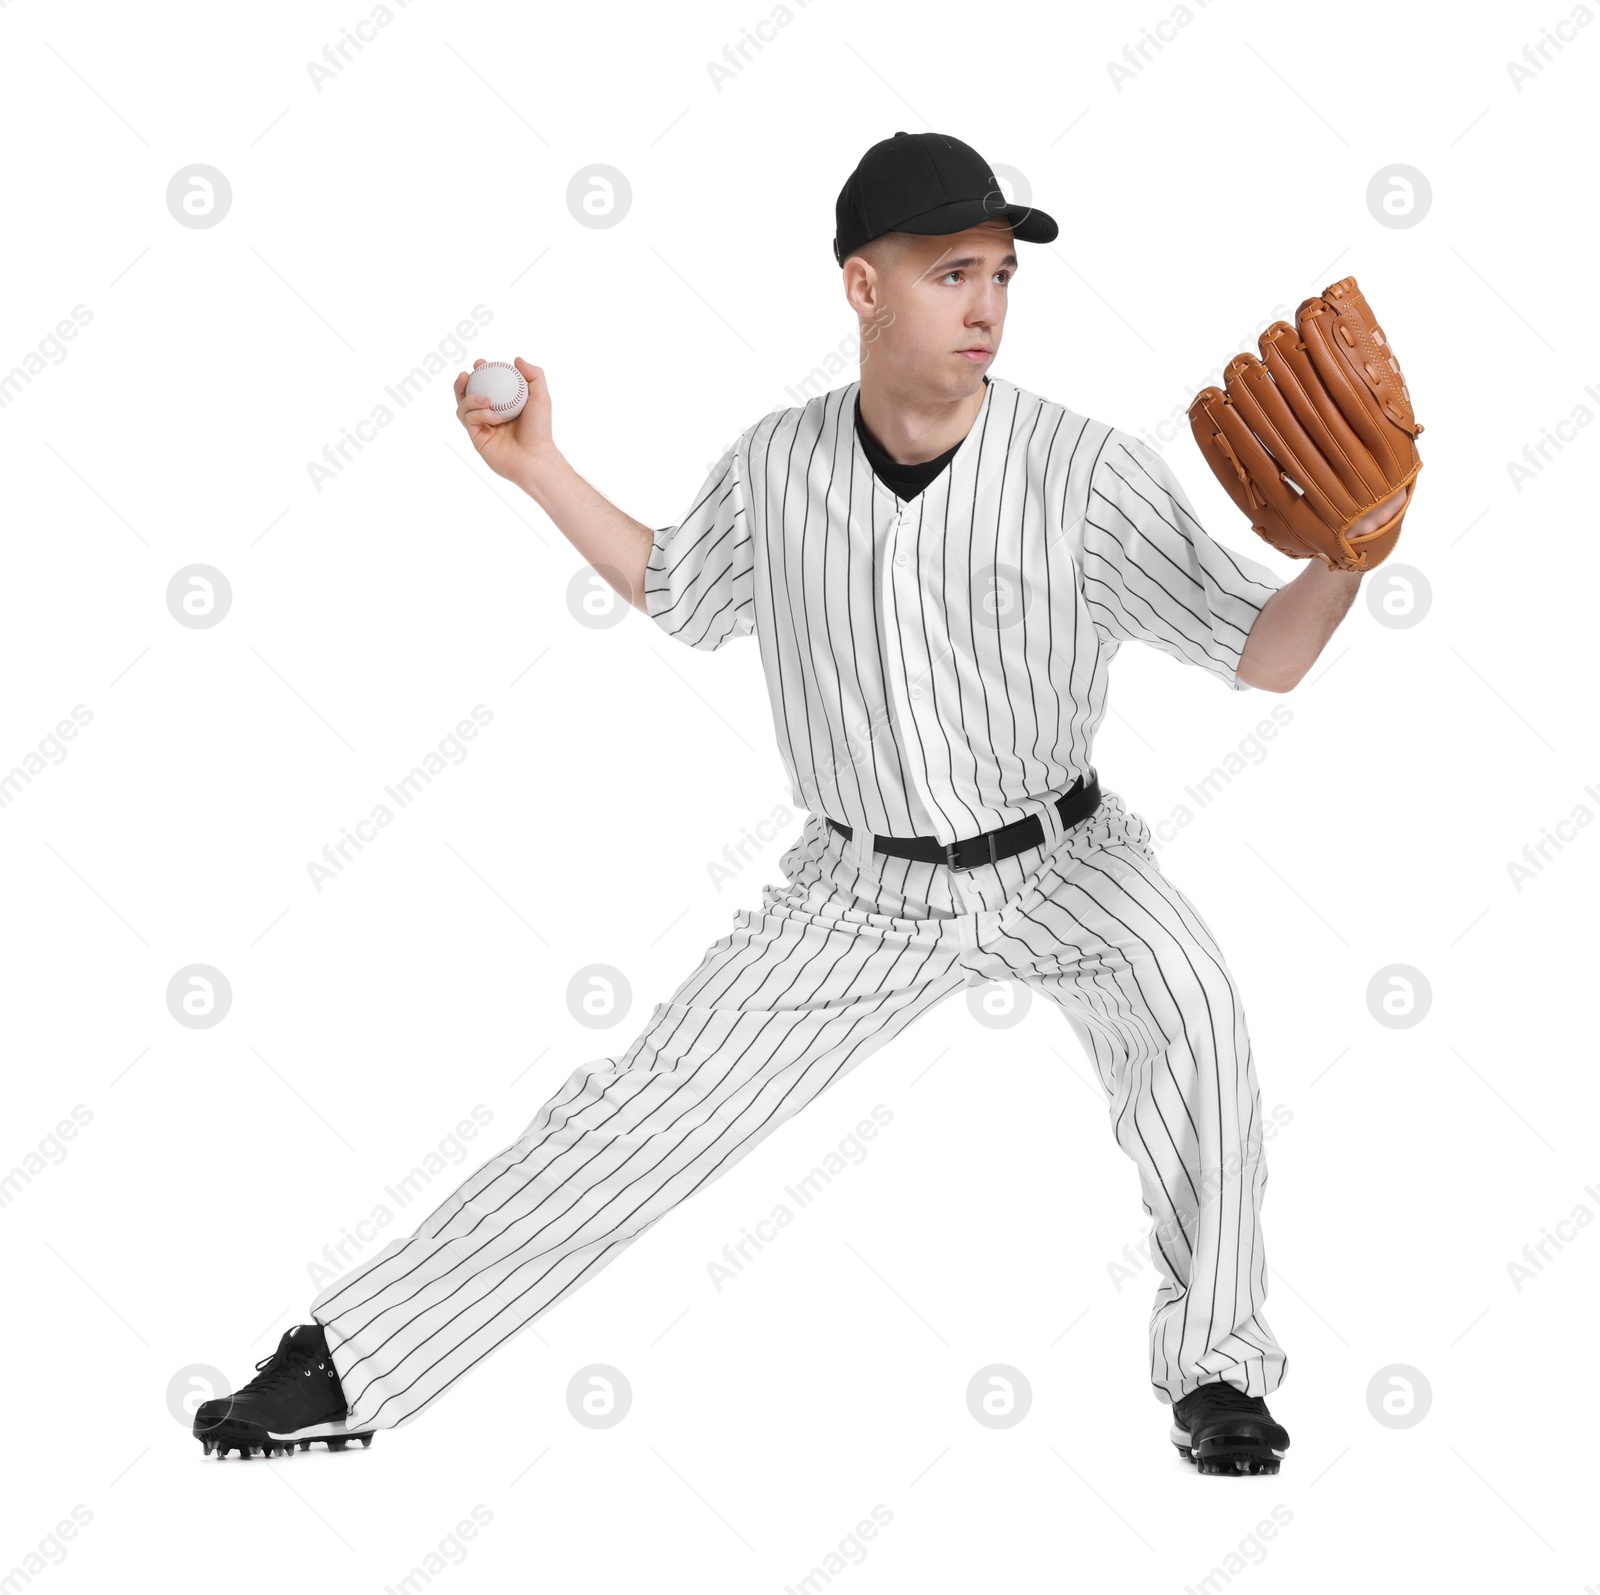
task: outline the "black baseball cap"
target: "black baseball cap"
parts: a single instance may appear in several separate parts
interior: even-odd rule
[[[838,195],[833,250],[837,265],[862,244],[891,231],[930,235],[962,231],[994,218],[1004,218],[1018,240],[1048,244],[1059,235],[1055,219],[1032,207],[1007,202],[987,161],[966,143],[944,134],[898,132],[872,146],[861,159]]]

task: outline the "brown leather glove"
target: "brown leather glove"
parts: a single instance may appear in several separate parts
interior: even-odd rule
[[[1322,558],[1330,569],[1366,571],[1380,564],[1393,550],[1422,464],[1414,440],[1425,428],[1415,420],[1404,376],[1354,277],[1346,277],[1299,305],[1295,325],[1277,320],[1259,338],[1260,357],[1240,352],[1225,367],[1226,392],[1210,385],[1198,393],[1187,410],[1194,435],[1209,466],[1259,535],[1291,559]],[[1385,499],[1403,489],[1406,494],[1398,509],[1375,529],[1351,538],[1350,529]]]

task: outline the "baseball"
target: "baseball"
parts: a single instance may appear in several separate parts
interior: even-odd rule
[[[466,395],[484,395],[490,398],[492,412],[495,417],[507,420],[513,419],[521,413],[528,397],[527,382],[518,369],[510,362],[492,361],[477,368],[470,374],[465,390]]]

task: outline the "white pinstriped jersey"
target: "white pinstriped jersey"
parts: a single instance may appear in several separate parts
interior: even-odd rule
[[[646,610],[667,632],[695,648],[717,649],[732,637],[756,634],[793,803],[874,833],[958,840],[1041,811],[1092,767],[1092,741],[1104,714],[1109,664],[1123,641],[1142,640],[1238,689],[1237,662],[1257,612],[1282,581],[1264,564],[1221,546],[1203,529],[1165,460],[1127,433],[991,376],[976,420],[951,461],[915,499],[903,501],[873,473],[853,423],[859,381],[770,414],[745,431],[718,461],[680,524],[657,530],[646,573]]]

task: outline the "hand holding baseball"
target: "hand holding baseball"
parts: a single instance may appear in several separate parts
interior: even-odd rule
[[[509,480],[524,481],[543,456],[554,452],[549,391],[542,370],[517,357],[513,363],[477,361],[472,373],[460,372],[454,384],[458,415],[475,447],[492,470]],[[519,374],[527,394],[519,406],[515,379]]]

